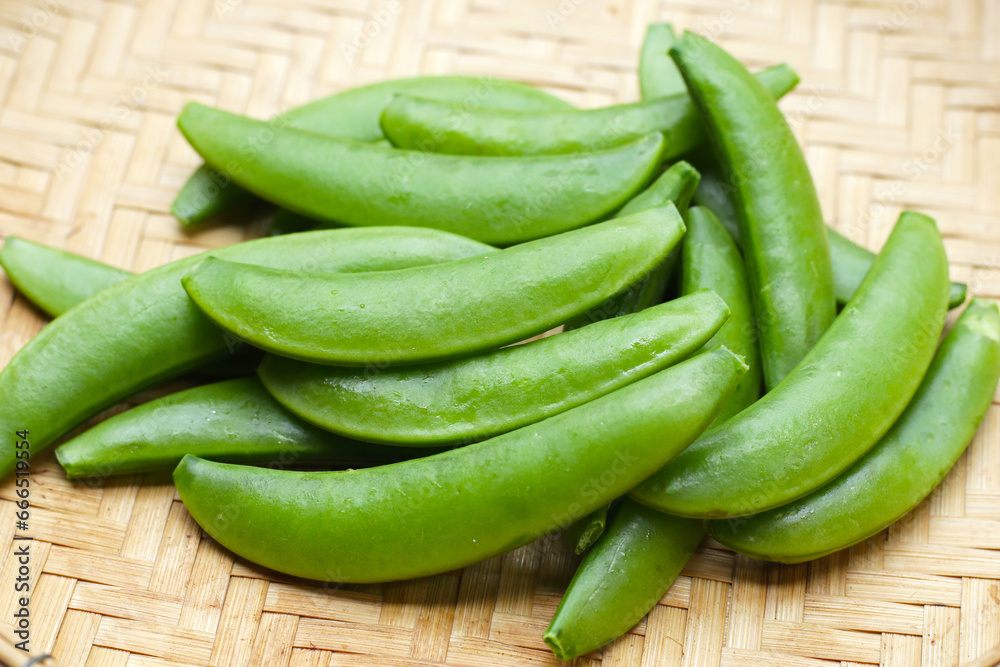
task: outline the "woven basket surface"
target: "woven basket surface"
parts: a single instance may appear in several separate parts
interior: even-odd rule
[[[1000,297],[1000,2],[994,0],[415,0],[402,3],[346,0],[8,0],[0,4],[0,229],[136,271],[261,234],[261,225],[225,225],[187,236],[167,210],[176,192],[199,161],[174,127],[175,116],[189,99],[262,118],[346,87],[415,74],[486,74],[528,81],[586,108],[637,99],[636,58],[647,23],[662,20],[713,36],[754,69],[787,60],[804,81],[782,104],[808,156],[828,222],[867,247],[880,248],[901,208],[915,208],[936,217],[945,238],[954,276],[979,296]],[[167,476],[132,476],[91,484],[68,482],[49,451],[34,460],[32,642],[67,665],[153,667],[184,665],[503,665],[556,664],[540,638],[577,563],[560,540],[544,540],[462,571],[391,585],[334,587],[288,579],[239,559],[204,535],[183,508]],[[972,660],[1000,641],[1000,474],[1000,409],[995,404],[970,448],[932,497],[897,525],[856,547],[806,565],[778,566],[739,556],[708,540],[648,618],[611,646],[575,661],[575,665],[951,665]],[[41,315],[0,279],[0,367],[45,324]],[[0,617],[8,623],[15,608],[14,486],[6,479],[0,487]],[[174,383],[133,398],[132,405],[180,388]]]

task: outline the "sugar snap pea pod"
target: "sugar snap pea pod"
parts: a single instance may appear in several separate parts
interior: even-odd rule
[[[756,401],[760,395],[762,375],[748,281],[743,260],[732,238],[708,208],[692,207],[687,214],[688,229],[682,242],[681,294],[690,294],[705,289],[714,290],[730,307],[730,317],[707,345],[723,345],[743,356],[749,368],[732,396],[717,418],[717,423],[722,423]]]
[[[88,418],[145,387],[182,374],[196,366],[228,356],[239,343],[216,328],[193,305],[180,284],[181,277],[204,256],[195,256],[167,264],[109,287],[54,320],[20,350],[0,374],[0,434],[29,430],[32,456]],[[373,228],[317,231],[252,241],[213,251],[211,255],[294,270],[362,271],[397,268],[450,260],[484,252],[490,248],[465,238],[428,229]],[[0,478],[15,467],[16,454],[12,438],[0,442]]]
[[[707,290],[648,310],[528,343],[436,364],[382,369],[323,366],[268,354],[258,372],[266,387],[281,404],[307,421],[349,438],[400,446],[420,446],[474,441],[490,437],[537,421],[593,399],[682,360],[702,346],[724,322],[729,309],[717,295]]]
[[[854,243],[831,227],[827,227],[831,257],[835,298],[839,306],[846,304],[856,291],[875,258],[874,253]],[[700,151],[695,163],[702,177],[693,199],[696,204],[711,209],[738,243],[740,239],[735,204],[732,195],[733,188],[726,180],[713,156]],[[949,308],[956,308],[965,302],[967,289],[964,283],[951,282],[949,298]]]
[[[509,245],[565,231],[603,218],[616,210],[652,179],[664,148],[663,136],[656,132],[604,151],[578,155],[525,157],[516,159],[470,156],[452,156],[401,150],[344,139],[321,136],[293,128],[276,126],[190,102],[179,117],[178,125],[188,140],[209,164],[227,171],[238,184],[284,208],[319,220],[358,226],[378,224],[430,227],[458,233],[492,244]]]
[[[157,399],[110,418],[58,447],[55,454],[69,478],[123,474],[174,468],[186,453],[215,461],[282,466],[313,465],[356,467],[399,461],[406,457],[406,450],[357,442],[311,426],[291,414],[272,398],[257,378],[240,378],[196,387]]]
[[[664,514],[625,498],[612,513],[612,521],[581,562],[544,635],[544,640],[559,660],[570,660],[598,648],[624,634],[639,622],[667,591],[697,548],[704,534],[703,522]]]
[[[183,284],[194,303],[218,326],[263,350],[304,361],[342,366],[405,365],[443,361],[499,347],[544,332],[625,288],[662,260],[683,234],[684,226],[674,206],[669,205],[502,250],[432,267],[353,274],[307,274],[208,258],[184,277]]]
[[[213,463],[188,455],[174,472],[174,481],[189,512],[207,533],[231,550],[256,563],[297,577],[355,583],[391,581],[446,572],[509,551],[556,529],[569,517],[582,516],[628,490],[685,446],[709,423],[744,371],[742,360],[720,347],[538,423],[475,444],[411,461],[356,471],[304,473]]]
[[[572,108],[569,103],[531,86],[511,81],[486,77],[454,76],[424,76],[383,82],[351,89],[329,96],[294,109],[278,117],[279,121],[294,127],[320,134],[373,142],[383,138],[378,121],[380,112],[394,94],[405,93],[462,103],[470,107],[481,106],[528,111],[554,110]],[[253,195],[231,182],[230,178],[203,164],[193,173],[174,201],[171,211],[186,227],[218,214],[232,206],[252,200]]]
[[[675,517],[646,507],[626,498],[612,514],[603,534],[581,563],[544,637],[558,658],[566,660],[594,649],[623,634],[643,617],[667,591],[698,544],[704,532],[702,521]],[[743,354],[749,369],[712,424],[721,424],[753,403],[759,396],[761,383],[760,360],[757,350],[747,278],[741,257],[732,239],[707,208],[695,207],[687,211],[688,229],[682,242],[682,294],[705,288],[714,290],[730,305],[731,317],[706,346],[722,344]]]
[[[653,508],[681,516],[723,518],[757,513],[791,502],[830,481],[855,462],[883,436],[909,402],[930,363],[944,323],[948,294],[947,263],[942,242],[933,220],[917,213],[904,212],[858,291],[818,343],[780,385],[734,417],[712,429],[658,473],[631,492],[633,498]]]
[[[995,304],[973,300],[949,332],[906,411],[873,449],[831,483],[805,497],[784,506],[748,517],[708,523],[710,532],[718,540],[740,552],[764,559],[795,563],[827,555],[875,535],[918,505],[939,483],[968,445],[991,403],[1000,373],[1000,315]]]
[[[768,389],[774,388],[808,352],[830,324],[836,314],[830,253],[819,201],[805,158],[788,124],[770,92],[733,57],[706,39],[686,31],[669,52],[686,81],[692,99],[703,117],[713,147],[734,190],[742,243],[754,301],[755,319],[759,326],[764,378]]]
[[[392,144],[400,148],[458,155],[504,156],[521,156],[570,153],[601,150],[642,137],[651,132],[662,132],[667,139],[663,160],[673,160],[708,140],[703,122],[686,92],[672,97],[588,110],[521,112],[482,108],[470,110],[451,103],[415,97],[397,96],[382,111],[381,124],[383,131]],[[758,74],[762,85],[776,97],[791,89],[798,82],[797,75],[786,65],[778,65]]]
[[[677,39],[671,23],[655,23],[649,25],[641,50],[639,66],[639,79],[641,98],[645,100],[659,99],[686,92],[686,87],[683,79],[667,53]]]
[[[52,317],[56,317],[92,295],[131,276],[130,272],[107,265],[91,259],[10,235],[6,240],[0,253],[0,262],[14,286],[30,301]]]

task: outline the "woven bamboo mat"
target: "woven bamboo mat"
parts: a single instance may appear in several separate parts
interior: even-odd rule
[[[869,248],[881,246],[900,208],[914,207],[938,218],[957,279],[969,281],[973,294],[1000,297],[1000,1],[991,0],[413,0],[404,3],[342,0],[6,0],[0,9],[0,229],[138,271],[261,233],[258,227],[225,226],[186,237],[168,213],[170,201],[198,160],[173,127],[179,108],[192,98],[260,118],[348,86],[419,73],[481,73],[527,80],[585,107],[637,99],[636,56],[647,22],[664,20],[711,35],[755,68],[787,59],[805,83],[782,103],[807,151],[828,221]],[[540,638],[576,563],[557,539],[537,543],[463,571],[402,584],[338,588],[288,580],[236,558],[199,532],[165,477],[127,477],[92,486],[67,482],[50,453],[34,460],[32,645],[55,654],[65,665],[152,667],[187,665],[512,665],[553,663]],[[930,500],[892,529],[848,551],[800,566],[769,566],[707,542],[647,620],[608,648],[577,661],[576,665],[951,665],[977,658],[1000,640],[1000,445],[1000,407],[994,406],[969,451]],[[0,280],[0,366],[44,324],[39,315]],[[13,486],[0,484],[0,621],[9,622],[14,609]],[[138,396],[140,402],[177,386]]]

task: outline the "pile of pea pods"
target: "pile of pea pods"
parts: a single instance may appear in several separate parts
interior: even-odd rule
[[[640,57],[640,102],[583,111],[526,84],[489,78],[446,76],[389,81],[342,92],[262,122],[191,102],[178,118],[180,130],[204,161],[178,195],[172,212],[187,227],[235,210],[276,206],[270,236],[183,259],[137,275],[21,239],[7,238],[0,261],[21,293],[54,318],[0,373],[0,423],[7,434],[28,429],[33,455],[72,432],[55,454],[71,479],[171,469],[183,503],[207,533],[240,556],[291,576],[347,583],[383,582],[446,573],[560,532],[583,557],[544,639],[561,660],[584,654],[627,632],[662,597],[706,534],[740,553],[790,564],[820,557],[869,538],[908,512],[934,489],[973,437],[991,401],[1000,373],[1000,315],[995,304],[972,299],[942,339],[949,309],[966,304],[965,285],[950,283],[944,246],[933,219],[904,211],[877,257],[826,227],[804,155],[776,102],[799,82],[787,64],[753,74],[716,44],[662,24],[651,26]],[[192,388],[143,404],[82,432],[74,430],[99,412],[158,382],[184,375],[200,380]],[[20,459],[10,436],[2,448],[2,472],[9,475]]]

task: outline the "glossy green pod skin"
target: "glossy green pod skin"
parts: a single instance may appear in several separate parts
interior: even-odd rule
[[[320,134],[373,142],[383,138],[378,121],[381,110],[395,94],[405,93],[477,106],[527,111],[559,110],[573,108],[569,103],[526,84],[487,77],[453,76],[424,76],[383,82],[351,89],[319,99],[278,116],[277,120],[290,126]],[[186,226],[191,226],[238,204],[253,200],[254,196],[209,166],[203,164],[187,181],[172,204],[171,213]]]
[[[655,23],[649,25],[640,53],[639,72],[640,95],[642,100],[651,100],[668,97],[677,94],[686,93],[686,87],[682,77],[667,54],[677,39],[671,23]]]
[[[742,374],[743,362],[723,347],[691,359],[590,402],[537,423],[482,442],[416,460],[356,471],[303,473],[212,463],[188,455],[175,470],[174,480],[186,508],[207,533],[232,551],[261,565],[295,576],[349,583],[385,582],[436,574],[460,568],[524,545],[595,509],[628,490],[686,446],[709,423]]]
[[[612,514],[601,536],[579,566],[545,635],[546,641],[560,659],[567,660],[591,651],[625,633],[638,622],[668,590],[704,535],[703,521],[664,514],[625,498]],[[688,229],[681,244],[681,293],[688,294],[703,289],[712,289],[730,305],[731,316],[706,347],[722,344],[742,355],[749,368],[712,423],[721,424],[756,401],[761,389],[760,357],[757,351],[748,283],[743,262],[733,240],[708,209],[696,206],[687,212]]]
[[[473,156],[453,156],[402,150],[345,139],[321,136],[286,126],[277,126],[189,102],[177,121],[182,133],[209,164],[230,174],[235,182],[279,206],[318,220],[356,226],[391,225],[428,227],[458,233],[493,245],[509,245],[566,231],[609,216],[651,180],[662,159],[665,139],[656,132],[604,151],[582,155],[542,156],[511,159]]]
[[[704,534],[703,522],[662,514],[625,497],[614,511],[607,528],[583,559],[567,589],[544,635],[544,640],[559,660],[570,660],[600,647],[622,635],[638,623],[668,590],[698,546]]]
[[[359,467],[398,461],[406,457],[406,450],[357,442],[316,428],[295,417],[273,399],[257,378],[251,377],[204,385],[159,398],[108,419],[58,447],[55,455],[69,478],[137,473],[174,468],[187,453],[215,461],[273,466],[320,465],[335,467]]]
[[[52,317],[56,317],[92,295],[133,275],[129,272],[71,253],[16,237],[9,236],[0,250],[0,262],[12,283],[28,300]]]
[[[876,254],[851,241],[831,227],[827,227],[833,273],[834,295],[839,306],[846,304],[855,293],[874,261]],[[695,163],[702,177],[693,199],[696,204],[711,209],[738,243],[740,238],[735,205],[732,196],[732,188],[726,180],[713,156],[705,153],[699,155]],[[949,296],[949,309],[956,308],[966,301],[967,285],[952,281]]]
[[[639,313],[526,343],[438,364],[382,369],[321,366],[274,355],[267,356],[258,372],[265,386],[280,403],[300,417],[329,431],[360,440],[399,446],[419,446],[468,442],[488,438],[535,422],[584,403],[685,359],[706,343],[725,321],[729,311],[721,298],[707,290]]]
[[[837,479],[812,494],[774,510],[739,519],[709,522],[709,529],[714,538],[738,551],[758,558],[793,563],[814,559],[853,545],[880,532],[919,504],[940,482],[965,449],[988,410],[1000,375],[1000,315],[995,304],[974,299],[949,332],[909,406],[878,444]]]
[[[906,407],[932,359],[947,313],[948,267],[942,242],[933,220],[917,213],[904,212],[861,286],[820,341],[778,387],[728,421],[713,428],[658,473],[632,491],[631,496],[646,505],[676,515],[703,518],[723,518],[758,513],[796,500],[835,478],[878,442]]]
[[[442,361],[496,348],[545,332],[624,289],[661,261],[683,235],[684,225],[674,206],[669,205],[498,251],[434,266],[352,275],[287,271],[208,258],[184,277],[183,284],[193,302],[217,325],[262,350],[304,361],[342,366],[407,365]]]
[[[821,337],[836,315],[830,251],[819,201],[805,158],[773,95],[735,59],[710,41],[686,31],[669,52],[685,80],[693,101],[702,114],[713,149],[734,188],[743,249],[754,300],[755,319],[759,327],[764,378],[767,389],[772,389],[791,371]]]
[[[730,310],[730,317],[706,346],[723,345],[743,356],[749,368],[731,398],[720,412],[716,423],[722,423],[756,401],[760,397],[762,379],[760,354],[758,349],[749,284],[742,257],[732,238],[709,209],[702,207],[689,208],[686,218],[688,228],[681,246],[681,294],[690,294],[706,289],[714,291],[726,302]]]
[[[278,236],[291,233],[296,233],[323,228],[335,228],[341,226],[332,224],[323,225],[312,219],[292,212],[284,209],[279,209],[274,215],[268,227],[267,232],[267,236]]]
[[[30,431],[31,455],[37,455],[54,440],[102,410],[148,386],[182,374],[209,361],[225,358],[240,346],[236,340],[218,329],[192,304],[179,281],[205,254],[180,260],[130,278],[104,290],[54,320],[20,350],[0,374],[0,432]],[[484,253],[489,247],[462,237],[426,229],[374,228],[327,230],[252,241],[212,251],[209,255],[300,271],[371,271],[440,262]],[[0,477],[7,475],[16,465],[13,439],[0,442]]]
[[[588,110],[537,112],[519,112],[483,108],[468,110],[451,103],[413,97],[400,96],[393,99],[382,112],[381,125],[386,137],[398,148],[468,156],[529,156],[567,154],[603,150],[647,135],[652,132],[662,132],[667,139],[663,161],[673,160],[707,141],[704,124],[686,91],[672,97]],[[797,84],[797,75],[785,64],[762,71],[758,76],[762,85],[777,97]]]
[[[595,322],[636,312],[662,301],[677,254],[675,250],[660,264],[623,292],[615,295],[599,305],[565,323],[566,330],[575,329]],[[682,161],[673,165],[645,190],[628,202],[615,216],[620,217],[631,215],[672,202],[682,216],[698,183],[699,173],[689,164]]]

